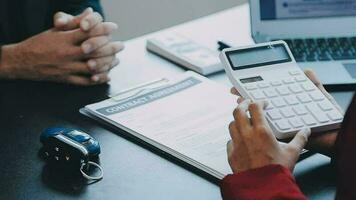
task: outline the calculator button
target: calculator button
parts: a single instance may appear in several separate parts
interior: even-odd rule
[[[261,82],[263,83],[260,83],[259,82],[258,87],[263,89],[264,88],[268,88],[269,86],[269,84],[267,83]]]
[[[268,102],[267,106],[266,106],[265,110],[270,110],[274,108],[274,107],[271,102]]]
[[[273,89],[268,89],[264,90],[265,95],[270,98],[277,97],[278,95],[276,91],[272,88]]]
[[[276,122],[277,127],[281,130],[287,130],[291,129],[291,127],[289,123],[285,120],[280,120]]]
[[[328,117],[325,115],[323,111],[321,111],[321,110],[317,105],[313,104],[310,104],[306,106],[307,108],[310,112],[317,120],[320,123],[325,123],[329,121]]]
[[[253,90],[257,89],[257,86],[254,84],[249,84],[244,87],[248,90]]]
[[[338,121],[343,119],[343,117],[340,113],[335,111],[330,111],[332,112],[328,112],[327,115],[330,119],[334,121]]]
[[[290,107],[285,107],[287,108],[282,108],[280,111],[285,118],[290,118],[295,116],[294,112],[293,111]]]
[[[178,36],[177,35],[175,36],[165,36],[160,38],[156,38],[156,40],[168,47],[173,47],[178,45],[185,44],[189,43],[189,40],[186,39]]]
[[[213,55],[212,56],[210,52],[206,52],[202,51],[197,55],[196,54],[196,58],[193,60],[200,61],[203,65],[204,66],[209,66],[213,65],[217,63],[219,63],[219,61],[217,61],[217,57]]]
[[[321,101],[325,99],[323,94],[319,91],[314,91],[316,92],[310,92],[309,94],[311,98],[315,101]]]
[[[294,107],[293,108],[294,112],[298,115],[304,115],[308,113],[308,112],[304,106],[303,105],[299,105]]]
[[[306,105],[306,108],[312,113],[317,113],[321,112],[321,109],[315,104],[314,103]]]
[[[177,53],[182,54],[187,54],[184,56],[186,56],[191,59],[194,60],[195,60],[197,56],[196,55],[199,49],[199,46],[198,46],[194,44],[177,44],[179,45],[173,47],[177,49],[175,49]]]
[[[278,99],[273,99],[272,102],[273,105],[278,108],[281,107],[282,107],[286,106],[286,102],[281,98],[276,98]]]
[[[303,116],[302,119],[305,124],[309,126],[316,125],[317,123],[315,119],[310,115],[305,115],[307,116]]]
[[[283,80],[283,83],[287,84],[291,84],[295,82],[292,78],[287,78]]]
[[[307,80],[307,78],[303,76],[297,76],[296,78],[295,76],[295,81],[299,82],[303,82]]]
[[[333,105],[329,102],[327,101],[323,101],[319,103],[318,104],[318,105],[320,108],[321,109],[324,111],[329,111],[333,109]]]
[[[271,84],[273,86],[278,86],[282,85],[282,82],[280,81],[272,81]]]
[[[300,85],[302,86],[302,88],[306,91],[308,92],[316,90],[315,89],[315,87],[316,86],[312,85],[312,83],[304,83]]]
[[[299,104],[299,102],[295,96],[287,96],[289,97],[285,97],[285,101],[289,104],[287,105],[294,105]]]
[[[279,87],[276,89],[280,95],[284,96],[290,94],[290,92],[287,87],[283,86],[282,86],[280,87]]]
[[[269,110],[271,111],[267,111],[267,115],[273,120],[283,119],[282,118],[282,117],[278,110]]]
[[[303,92],[303,89],[298,85],[293,85],[289,86],[289,89],[294,93],[299,93]]]
[[[297,97],[301,103],[307,103],[312,102],[312,100],[309,95],[308,95],[304,93],[302,94],[298,94]]]
[[[300,75],[302,73],[298,70],[292,70],[294,71],[290,71],[289,74],[293,76],[298,75]]]
[[[315,115],[315,117],[319,123],[326,123],[330,121],[328,117],[324,114],[322,113],[317,114],[319,115]]]
[[[260,99],[264,99],[265,98],[264,94],[260,91],[254,91],[250,93],[254,99],[259,100]]]
[[[303,122],[298,118],[291,118],[290,120],[289,118],[289,123],[295,128],[300,128],[304,126]]]

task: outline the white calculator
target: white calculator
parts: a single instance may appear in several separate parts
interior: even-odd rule
[[[167,33],[165,34],[156,35],[154,38],[149,39],[146,46],[148,50],[165,58],[186,68],[190,69],[203,75],[207,75],[224,70],[219,59],[219,53],[206,47],[199,44],[190,39],[180,35],[173,33]]]
[[[277,138],[282,139],[293,137],[298,131],[305,127],[310,127],[313,132],[319,132],[339,128],[344,116],[307,77],[297,64],[287,44],[283,41],[275,41],[246,47],[225,49],[220,56],[221,61],[230,80],[234,86],[244,98],[254,101],[267,100],[269,104],[265,111],[266,117]]]

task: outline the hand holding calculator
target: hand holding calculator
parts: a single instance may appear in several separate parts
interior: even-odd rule
[[[275,135],[279,139],[283,139],[292,137],[301,129],[307,127],[311,128],[312,132],[317,132],[330,130],[339,128],[344,116],[335,106],[311,81],[298,66],[293,56],[286,43],[282,41],[276,41],[252,46],[237,48],[232,48],[223,50],[220,56],[226,72],[230,80],[234,86],[245,99],[250,99],[253,101],[268,101],[268,106],[265,110],[265,115]]]

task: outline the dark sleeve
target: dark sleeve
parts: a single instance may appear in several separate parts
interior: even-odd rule
[[[77,15],[83,12],[86,8],[91,7],[94,11],[99,12],[104,18],[104,15],[100,0],[50,0],[49,7],[49,16],[52,16],[48,22],[47,21],[48,27],[53,27],[53,17],[56,12],[62,11],[69,14],[73,15]]]
[[[336,143],[336,154],[334,159],[334,163],[336,168],[337,182],[337,199],[356,199],[355,181],[356,179],[356,132],[356,97],[355,95],[347,111],[340,131]]]
[[[297,185],[293,176],[289,170],[280,165],[269,165],[261,168],[239,173],[240,174],[229,175],[224,178],[220,185],[221,189],[222,196],[224,200],[251,200],[255,199],[272,200],[278,199],[289,200],[305,200],[307,199],[302,193]]]

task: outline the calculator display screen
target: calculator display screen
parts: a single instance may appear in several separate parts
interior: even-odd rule
[[[284,45],[282,44],[276,44],[274,45],[270,45],[252,48],[244,49],[233,51],[227,52],[226,54],[231,66],[232,66],[233,70],[238,70],[263,66],[283,63],[292,61]]]
[[[251,83],[261,81],[263,81],[263,78],[260,76],[256,76],[258,77],[253,77],[241,79],[239,80],[243,83]]]

